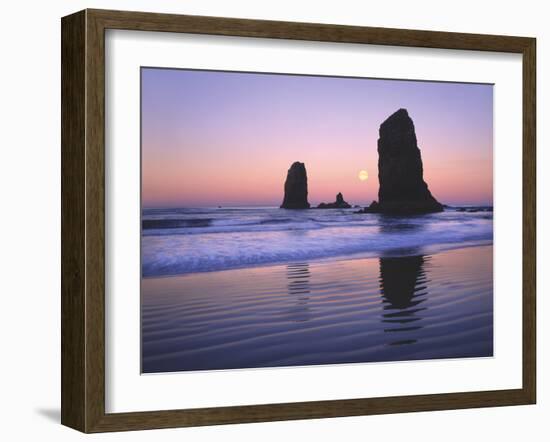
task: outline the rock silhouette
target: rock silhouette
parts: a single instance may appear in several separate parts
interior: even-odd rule
[[[379,158],[378,163],[379,190],[378,195],[379,201],[373,203],[362,211],[369,213],[383,213],[399,215],[418,214],[444,211],[443,207],[432,195],[423,177],[423,168],[421,154],[417,144],[414,124],[406,109],[399,109],[382,123],[379,130],[378,149]]]
[[[343,208],[351,208],[351,205],[344,200],[342,193],[338,193],[336,196],[336,201],[332,203],[326,203],[322,202],[316,207],[320,209]]]
[[[284,199],[281,208],[290,209],[306,209],[310,208],[307,198],[308,193],[306,169],[304,163],[294,162],[288,171],[284,187]]]

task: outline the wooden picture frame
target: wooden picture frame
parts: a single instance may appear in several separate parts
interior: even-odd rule
[[[99,10],[85,10],[62,18],[62,341],[62,424],[84,432],[97,432],[333,417],[528,404],[536,403],[536,312],[535,307],[536,261],[536,94],[536,40],[532,38],[302,23]],[[155,31],[298,40],[517,53],[522,55],[523,75],[523,384],[519,389],[307,402],[109,414],[105,412],[105,104],[105,29]]]

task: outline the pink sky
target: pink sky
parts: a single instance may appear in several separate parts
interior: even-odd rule
[[[493,94],[491,85],[258,74],[158,69],[144,68],[142,72],[142,200],[144,207],[160,206],[279,205],[283,197],[283,187],[287,170],[294,161],[304,162],[308,173],[309,202],[313,204],[334,201],[336,193],[341,192],[349,203],[363,205],[377,199],[377,141],[379,125],[398,108],[406,108],[414,122],[424,165],[424,176],[433,195],[444,204],[492,204]],[[369,179],[361,182],[357,176],[362,169],[368,171]]]

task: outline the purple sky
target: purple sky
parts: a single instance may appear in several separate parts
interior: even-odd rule
[[[243,73],[142,68],[142,192],[143,206],[280,205],[283,195],[282,190],[288,167],[295,161],[305,162],[308,175],[310,204],[333,200],[340,191],[351,204],[366,204],[378,197],[377,150],[378,128],[385,119],[399,108],[406,108],[414,122],[424,165],[425,178],[434,196],[441,202],[451,204],[492,204],[493,89],[491,85]],[[361,182],[357,176],[360,170],[368,171],[369,179]]]

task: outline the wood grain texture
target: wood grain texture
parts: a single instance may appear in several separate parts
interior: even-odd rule
[[[84,379],[86,350],[84,337],[85,333],[85,244],[85,194],[84,189],[85,167],[85,60],[83,48],[85,37],[85,12],[80,12],[62,19],[62,85],[61,92],[62,110],[61,203],[62,262],[61,267],[61,318],[62,322],[61,339],[61,371],[62,379],[61,422],[68,426],[79,429],[85,428],[85,412],[86,400]]]
[[[63,18],[62,23],[62,423],[84,432],[97,432],[314,418],[528,404],[534,403],[536,396],[535,305],[536,257],[535,252],[536,230],[536,161],[535,42],[532,38],[299,23],[115,11],[88,10]],[[105,414],[105,80],[105,29],[117,29],[188,33],[400,46],[521,53],[523,57],[523,384],[521,389],[408,396],[178,410]]]
[[[86,317],[87,325],[85,334],[87,347],[86,356],[86,427],[85,431],[90,432],[105,415],[105,209],[105,69],[104,28],[101,21],[93,19],[93,14],[86,10],[86,43],[85,48],[87,69],[86,70],[86,102],[87,106],[86,121],[86,219]]]
[[[531,404],[536,402],[536,39],[530,39],[523,52],[523,388],[530,399]]]
[[[121,29],[166,32],[178,32],[202,34],[317,41],[417,47],[486,51],[513,52],[521,53],[530,39],[523,37],[444,32],[368,27],[262,20],[256,20],[152,13],[100,10],[88,10],[89,14],[103,23],[106,29]]]

